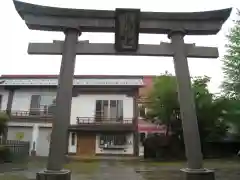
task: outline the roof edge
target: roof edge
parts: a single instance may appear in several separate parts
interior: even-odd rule
[[[74,78],[140,78],[151,77],[155,77],[158,75],[74,75]],[[0,79],[5,78],[14,79],[14,78],[18,79],[21,78],[28,79],[33,78],[31,79],[44,78],[57,78],[60,76],[56,74],[48,75],[50,74],[42,75],[38,74],[40,75],[34,74],[36,75],[31,74],[27,75],[9,74],[4,74],[0,76]]]
[[[17,0],[13,0],[13,1],[15,8],[19,14],[22,18],[26,14],[30,14],[44,16],[60,16],[58,17],[66,16],[71,17],[94,18],[101,18],[114,19],[115,17],[115,11],[113,10],[102,10],[86,9],[64,8],[50,6],[33,4],[31,3],[22,2]],[[232,8],[226,8],[224,9],[212,10],[208,11],[188,12],[148,12],[142,11],[141,14],[141,19],[150,20],[168,20],[166,19],[173,20],[216,20],[225,21],[229,16],[232,10]]]

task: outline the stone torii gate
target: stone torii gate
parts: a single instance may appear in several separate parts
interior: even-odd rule
[[[213,11],[186,13],[139,12],[141,11],[136,9],[116,9],[116,11],[96,10],[84,10],[48,7],[21,2],[13,0],[16,10],[25,22],[29,29],[33,30],[54,31],[60,31],[65,33],[65,38],[64,42],[58,41],[51,43],[29,43],[28,53],[33,54],[62,55],[62,59],[60,71],[56,101],[56,113],[52,131],[49,156],[47,169],[41,172],[37,173],[37,180],[54,179],[70,179],[70,171],[62,169],[63,167],[65,152],[65,148],[67,144],[67,133],[70,119],[73,79],[75,60],[76,55],[123,55],[146,56],[173,56],[176,76],[177,77],[180,107],[183,126],[186,154],[188,161],[188,168],[183,170],[186,179],[194,180],[199,178],[214,179],[214,173],[203,168],[201,148],[194,102],[191,86],[187,57],[200,58],[218,58],[218,50],[214,47],[200,47],[193,44],[184,44],[184,35],[213,35],[218,33],[230,14],[232,8]],[[115,44],[99,43],[90,43],[87,41],[78,41],[78,36],[84,32],[115,32]],[[159,45],[146,45],[138,43],[139,33],[158,34],[167,34],[172,43],[162,43]],[[137,143],[137,136],[135,135],[135,143]]]

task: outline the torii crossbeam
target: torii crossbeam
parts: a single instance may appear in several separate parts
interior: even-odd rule
[[[139,44],[138,50],[135,52],[119,52],[115,50],[114,45],[115,44],[105,43],[90,43],[87,41],[79,41],[76,47],[76,55],[117,55],[140,56],[159,56],[172,57],[174,54],[173,49],[171,43],[167,43],[163,42],[158,45],[151,45]],[[36,55],[62,55],[63,53],[63,41],[53,41],[53,43],[29,43],[28,52],[29,54]],[[185,44],[185,48],[187,57],[194,58],[218,58],[219,54],[218,52],[218,48],[213,47],[195,46],[195,44]]]

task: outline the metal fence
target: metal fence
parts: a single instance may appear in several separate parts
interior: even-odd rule
[[[8,139],[5,145],[8,149],[9,148],[11,156],[10,158],[14,161],[15,160],[21,160],[25,159],[29,157],[30,146],[30,142],[26,141],[9,140]]]

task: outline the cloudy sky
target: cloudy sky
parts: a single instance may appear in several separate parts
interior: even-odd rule
[[[53,40],[63,40],[65,36],[61,33],[30,31],[16,12],[13,5],[12,0],[1,0],[0,15],[1,29],[0,27],[1,42],[0,74],[59,74],[61,56],[44,56],[28,55],[27,50],[28,42],[50,42]],[[180,12],[184,12],[212,10],[231,7],[236,8],[240,8],[240,0],[234,0],[175,0],[118,0],[120,1],[112,0],[80,0],[22,0],[22,1],[36,4],[60,7],[86,9],[98,9],[113,10],[116,8],[141,8],[141,11],[171,12],[175,11]],[[110,56],[77,56],[75,74],[116,74],[139,75],[157,75],[167,71],[174,73],[172,58],[156,57]],[[221,59],[225,52],[224,46],[227,42],[225,36],[229,31],[230,27],[233,25],[232,20],[237,18],[235,8],[230,18],[224,25],[221,32],[215,36],[203,36],[199,37],[193,36],[184,38],[187,43],[196,43],[196,45],[215,46],[219,48],[220,56],[218,59],[189,59],[189,67],[192,76],[206,75],[212,77],[210,88],[212,92],[219,92],[219,86],[223,78],[221,67],[222,66]],[[114,43],[114,34],[98,33],[85,33],[78,39],[83,40],[90,40],[90,42],[102,42]],[[153,44],[158,44],[162,41],[169,41],[166,35],[140,35],[140,43]],[[138,64],[137,67],[134,67],[136,60]]]

